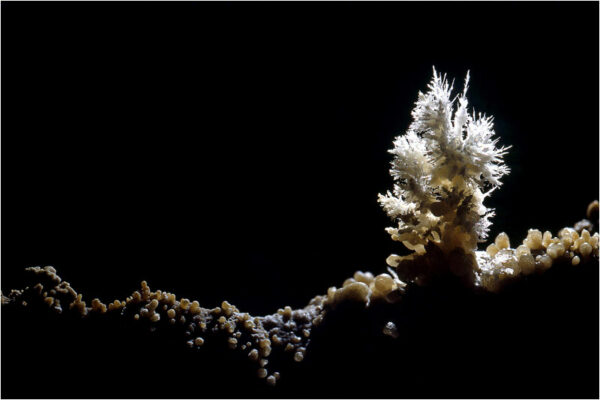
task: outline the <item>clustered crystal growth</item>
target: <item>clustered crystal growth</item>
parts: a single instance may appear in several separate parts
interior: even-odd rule
[[[445,254],[461,247],[466,254],[476,251],[477,242],[486,239],[494,212],[483,205],[483,200],[495,189],[501,185],[500,179],[510,171],[502,160],[508,148],[497,146],[498,140],[494,135],[492,117],[468,112],[466,95],[469,79],[467,75],[462,93],[452,99],[453,87],[444,76],[439,75],[434,68],[432,80],[426,93],[420,93],[412,114],[413,120],[406,133],[396,138],[391,152],[394,156],[390,172],[395,182],[393,192],[379,196],[379,201],[388,215],[398,223],[397,227],[387,228],[387,232],[396,240],[403,242],[405,246],[419,254],[424,254],[427,243],[434,242]]]

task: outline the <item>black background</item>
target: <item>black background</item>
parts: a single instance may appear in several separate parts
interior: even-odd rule
[[[409,126],[413,102],[432,76],[432,66],[454,78],[460,90],[467,69],[471,71],[470,103],[477,110],[493,115],[501,144],[514,146],[505,160],[513,171],[486,204],[497,209],[491,236],[507,231],[513,244],[522,241],[528,228],[556,231],[583,218],[587,204],[598,197],[598,3],[582,3],[12,3],[3,2],[2,8],[2,291],[22,285],[22,268],[34,265],[55,265],[60,275],[89,298],[124,298],[145,279],[151,287],[171,291],[211,307],[226,299],[246,312],[265,314],[285,305],[300,307],[361,268],[382,273],[388,253],[402,251],[383,229],[391,223],[377,203],[377,194],[392,188],[388,172],[392,140]],[[19,380],[6,374],[8,358],[31,351],[2,342],[3,389]]]

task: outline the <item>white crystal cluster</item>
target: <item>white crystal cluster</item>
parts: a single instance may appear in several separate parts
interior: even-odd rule
[[[468,73],[462,94],[452,97],[453,85],[449,84],[445,76],[438,75],[434,67],[433,76],[426,93],[420,93],[412,114],[413,120],[406,133],[396,138],[391,152],[394,156],[390,172],[395,182],[393,191],[379,197],[379,201],[387,214],[397,222],[397,226],[386,228],[394,240],[401,241],[405,246],[419,254],[424,254],[426,245],[432,241],[446,254],[460,247],[465,253],[472,253],[476,250],[477,242],[486,239],[493,211],[483,205],[484,198],[501,185],[500,179],[510,171],[502,160],[508,147],[498,147],[494,134],[492,118],[473,112],[469,113],[466,95],[469,78]]]

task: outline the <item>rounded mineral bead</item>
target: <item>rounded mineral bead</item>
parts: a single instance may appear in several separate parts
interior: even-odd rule
[[[553,243],[548,246],[548,247],[546,251],[549,256],[553,259],[555,259],[563,255],[565,251],[565,247],[561,244]]]
[[[327,296],[332,299],[335,295],[335,293],[337,289],[336,287],[330,287],[327,292]]]
[[[579,246],[579,251],[583,257],[586,257],[590,255],[592,251],[592,247],[589,243],[585,242]]]
[[[546,254],[540,256],[538,256],[536,265],[538,266],[540,270],[545,270],[551,267],[553,262],[551,257]]]
[[[356,282],[354,278],[347,278],[343,283],[343,285],[341,286],[345,287],[352,283]]]
[[[525,245],[527,245],[530,249],[534,250],[538,250],[542,248],[542,232],[536,229],[530,229],[528,232],[527,238],[525,240]]]
[[[390,266],[395,268],[396,266],[397,268],[400,263],[400,259],[401,260],[400,256],[393,254],[389,256],[388,256],[386,260],[386,263]],[[345,281],[344,284],[346,283]]]
[[[259,355],[257,350],[255,348],[248,353],[248,357],[252,360],[257,360]]]
[[[542,246],[546,248],[552,243],[552,236],[551,232],[547,231],[545,231],[543,235],[542,242]]]
[[[518,258],[523,255],[531,254],[530,248],[528,246],[524,245],[521,245],[516,248],[515,253],[516,257]]]
[[[490,244],[486,249],[487,254],[491,257],[493,257],[497,254],[500,249],[494,244]]]
[[[394,283],[393,278],[388,274],[384,273],[379,275],[375,278],[375,285],[376,289],[384,294],[386,294],[392,290],[393,288]]]
[[[366,284],[368,285],[374,278],[372,273],[368,272],[356,271],[353,277],[357,282],[361,282]]]
[[[521,255],[519,258],[518,265],[519,263],[519,269],[525,274],[529,274],[535,270],[535,260],[531,254],[524,254],[526,255]]]
[[[589,242],[591,238],[589,231],[587,229],[583,229],[581,234],[581,238],[586,242]]]
[[[500,249],[510,248],[510,241],[508,236],[506,233],[502,232],[496,237],[495,242],[496,246]]]

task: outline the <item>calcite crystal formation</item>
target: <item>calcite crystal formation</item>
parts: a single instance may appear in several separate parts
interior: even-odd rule
[[[183,327],[183,338],[191,350],[199,350],[213,342],[224,343],[230,350],[243,352],[254,365],[256,376],[269,385],[275,385],[282,375],[283,364],[302,362],[310,348],[313,331],[338,309],[352,305],[368,310],[383,306],[400,310],[404,299],[412,286],[424,285],[437,280],[401,282],[393,270],[375,275],[370,272],[357,271],[339,287],[331,286],[324,295],[315,296],[304,308],[296,309],[286,306],[269,315],[252,316],[226,301],[215,307],[204,307],[194,300],[179,297],[172,293],[151,289],[145,281],[141,282],[141,288],[125,298],[104,302],[97,298],[88,301],[67,282],[61,279],[53,266],[27,268],[34,283],[21,290],[13,290],[1,299],[4,306],[42,308],[54,313],[71,315],[80,318],[102,319],[110,315],[148,324],[150,330]],[[529,279],[530,276],[543,274],[556,265],[567,265],[571,268],[578,268],[584,264],[598,264],[599,250],[599,237],[597,232],[591,234],[586,228],[579,231],[572,227],[565,227],[556,235],[531,229],[521,245],[511,249],[509,236],[501,232],[486,251],[477,251],[476,278],[471,290],[497,293],[511,283]],[[388,263],[398,268],[429,267],[437,278],[452,276],[458,270],[469,270],[474,267],[468,259],[462,258],[449,259],[441,253],[429,253],[421,263],[418,258],[396,262],[395,256],[388,257]],[[377,321],[383,334],[397,339],[399,329],[393,321]],[[587,227],[594,226],[590,220],[584,220]],[[273,354],[278,362],[270,362]],[[439,275],[439,271],[447,271],[446,275]],[[431,254],[437,254],[439,258],[435,259]]]
[[[438,74],[435,69],[427,93],[420,93],[412,113],[413,121],[405,134],[397,137],[390,152],[394,155],[390,171],[395,183],[393,193],[379,196],[379,201],[386,212],[399,226],[386,228],[393,240],[402,242],[412,253],[404,256],[393,254],[387,258],[387,264],[396,269],[397,276],[404,281],[423,285],[442,277],[453,276],[467,286],[482,287],[495,292],[505,280],[550,268],[555,261],[566,259],[574,266],[598,252],[598,234],[590,235],[591,223],[580,222],[574,228],[563,228],[555,237],[548,231],[530,230],[522,244],[512,250],[509,238],[505,233],[499,234],[485,252],[477,250],[477,242],[486,239],[494,212],[483,205],[483,200],[501,185],[501,179],[510,171],[502,159],[510,147],[498,147],[491,117],[468,112],[466,95],[469,79],[468,73],[463,92],[453,98],[453,88],[444,75]],[[588,215],[598,208],[597,202],[588,206]]]
[[[112,315],[150,323],[151,329],[175,325],[183,327],[187,345],[192,349],[201,349],[209,339],[220,336],[225,338],[229,349],[245,352],[248,358],[255,363],[257,377],[263,379],[270,385],[275,385],[281,374],[274,366],[269,365],[269,358],[274,351],[289,355],[288,359],[297,362],[302,362],[310,342],[312,329],[323,322],[328,309],[334,309],[341,303],[362,303],[367,307],[372,302],[393,300],[401,295],[404,284],[386,273],[375,276],[369,272],[358,271],[339,288],[331,287],[326,295],[314,297],[305,308],[295,310],[288,306],[278,309],[276,313],[264,316],[251,316],[225,300],[218,307],[204,308],[196,301],[178,297],[173,293],[151,290],[146,281],[141,281],[141,287],[123,300],[116,299],[106,303],[95,297],[89,303],[68,282],[61,279],[54,266],[32,267],[26,269],[36,283],[21,290],[11,290],[7,296],[2,295],[2,304],[24,307],[42,306],[53,312],[60,314],[66,313],[83,318],[101,318],[105,315]]]
[[[394,180],[393,191],[379,197],[379,201],[386,212],[398,225],[387,229],[393,240],[399,241],[418,255],[424,254],[427,247],[435,246],[444,253],[469,254],[476,249],[478,240],[486,240],[494,211],[484,205],[484,199],[502,184],[501,179],[510,171],[502,159],[510,147],[500,147],[494,131],[493,118],[469,111],[467,97],[469,73],[466,78],[463,92],[453,97],[453,87],[444,75],[438,74],[434,67],[433,76],[426,93],[420,93],[412,113],[413,120],[405,134],[398,136],[390,153],[394,155],[391,165],[390,173]]]
[[[478,284],[491,291],[497,291],[506,281],[538,272],[542,272],[552,267],[554,263],[566,262],[577,267],[582,261],[587,261],[594,257],[598,259],[598,245],[599,237],[597,232],[592,235],[587,229],[577,230],[573,228],[567,227],[560,230],[555,237],[548,231],[542,232],[536,229],[530,229],[522,244],[511,249],[509,237],[504,233],[499,234],[496,238],[494,243],[489,245],[485,252],[477,252],[479,263]]]
[[[535,273],[541,273],[558,263],[567,263],[575,267],[583,261],[587,262],[593,259],[598,260],[598,250],[599,236],[598,231],[592,234],[582,226],[592,229],[593,223],[587,219],[579,222],[573,227],[566,227],[558,231],[556,237],[549,231],[542,232],[537,229],[530,229],[520,245],[511,248],[510,239],[506,233],[498,234],[494,242],[488,246],[485,251],[476,251],[473,255],[458,250],[447,256],[433,245],[428,247],[429,252],[418,255],[399,256],[393,254],[387,258],[387,263],[398,270],[399,274],[413,279],[416,284],[426,284],[431,280],[449,275],[452,275],[475,287],[481,287],[492,292],[496,292],[509,281]]]
[[[388,271],[377,274],[358,271],[339,287],[331,286],[324,295],[315,296],[304,308],[296,309],[286,306],[269,315],[253,316],[224,300],[219,306],[207,307],[198,302],[159,290],[153,291],[145,281],[128,297],[105,302],[95,297],[89,302],[68,283],[60,278],[53,266],[27,268],[33,282],[21,290],[13,290],[2,298],[2,305],[16,307],[31,307],[82,318],[99,319],[112,316],[147,324],[151,330],[178,327],[183,333],[183,339],[190,348],[197,351],[214,343],[223,343],[231,350],[241,352],[253,363],[256,376],[273,386],[282,378],[282,368],[287,363],[298,363],[305,360],[316,330],[335,316],[349,318],[346,310],[360,311],[364,321],[376,325],[383,337],[399,338],[401,328],[392,319],[402,311],[403,305],[420,287],[455,288],[471,293],[494,295],[513,283],[527,281],[531,276],[544,274],[555,266],[574,268],[598,264],[599,237],[593,225],[598,223],[598,201],[589,204],[587,218],[554,234],[531,228],[520,245],[512,248],[508,234],[500,233],[485,251],[477,250],[477,242],[486,238],[494,211],[483,206],[483,199],[501,184],[500,179],[509,172],[502,159],[508,148],[497,146],[491,118],[467,113],[466,86],[462,94],[453,99],[451,85],[435,72],[427,94],[420,94],[413,115],[413,121],[407,133],[396,139],[391,172],[396,182],[393,193],[379,196],[380,204],[398,225],[387,229],[394,240],[402,242],[412,253],[404,256],[393,254],[387,257]]]
[[[141,282],[141,288],[122,300],[117,299],[107,303],[95,298],[89,303],[67,282],[62,280],[52,266],[26,268],[37,283],[22,290],[13,290],[6,296],[2,296],[2,305],[13,304],[25,307],[33,305],[44,305],[52,311],[60,314],[67,313],[84,318],[100,318],[104,315],[112,315],[150,323],[153,330],[161,326],[177,325],[183,327],[187,345],[193,349],[199,349],[205,345],[205,340],[219,336],[225,337],[229,349],[246,352],[248,358],[255,363],[257,377],[266,379],[267,384],[274,385],[280,377],[280,373],[269,366],[269,357],[274,349],[290,354],[289,358],[301,362],[309,342],[312,328],[321,322],[324,314],[324,296],[316,296],[305,308],[293,310],[288,306],[280,309],[272,315],[254,317],[241,311],[235,306],[226,301],[222,302],[220,306],[209,308],[201,307],[198,301],[191,301],[186,298],[178,298],[175,294],[158,290],[152,291],[145,280]]]

